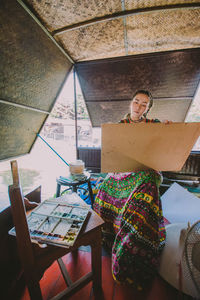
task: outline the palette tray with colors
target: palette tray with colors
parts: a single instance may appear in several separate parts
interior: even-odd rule
[[[69,203],[64,201],[50,200],[46,200],[43,202],[28,215],[27,220],[31,238],[33,241],[37,241],[41,243],[57,245],[65,247],[72,247],[80,231],[90,214],[89,211],[91,206],[72,204],[67,204]],[[15,228],[10,230],[10,234],[15,235]]]

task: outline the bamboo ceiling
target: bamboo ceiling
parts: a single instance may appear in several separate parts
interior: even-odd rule
[[[200,1],[190,0],[150,0],[146,1],[140,0],[94,0],[86,1],[74,0],[70,1],[56,0],[25,0],[23,1],[50,33],[54,38],[65,50],[75,62],[80,61],[148,53],[181,49],[200,47]]]

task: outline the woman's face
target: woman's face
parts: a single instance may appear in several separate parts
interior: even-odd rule
[[[146,113],[149,107],[149,104],[150,100],[148,96],[144,94],[138,93],[133,99],[131,103],[131,119],[134,120],[138,120],[142,117],[144,113]]]

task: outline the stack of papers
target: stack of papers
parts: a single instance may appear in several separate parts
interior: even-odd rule
[[[200,220],[200,198],[196,197],[194,194],[189,192],[189,191],[178,184],[177,183],[173,183],[170,187],[163,195],[161,198],[163,213],[164,217],[171,223],[185,223],[189,222],[192,224],[199,220]]]

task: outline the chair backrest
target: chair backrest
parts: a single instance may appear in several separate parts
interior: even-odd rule
[[[15,227],[18,250],[21,262],[22,262],[24,270],[25,269],[30,269],[34,264],[34,255],[30,237],[27,220],[23,196],[20,184],[18,169],[17,163],[16,161],[12,161],[11,163],[11,167],[13,180],[13,185],[9,185],[9,195],[11,206],[11,210],[13,218],[13,222]]]
[[[13,181],[13,184],[20,184],[20,179],[18,169],[17,161],[15,160],[13,161],[11,161],[11,169]]]

